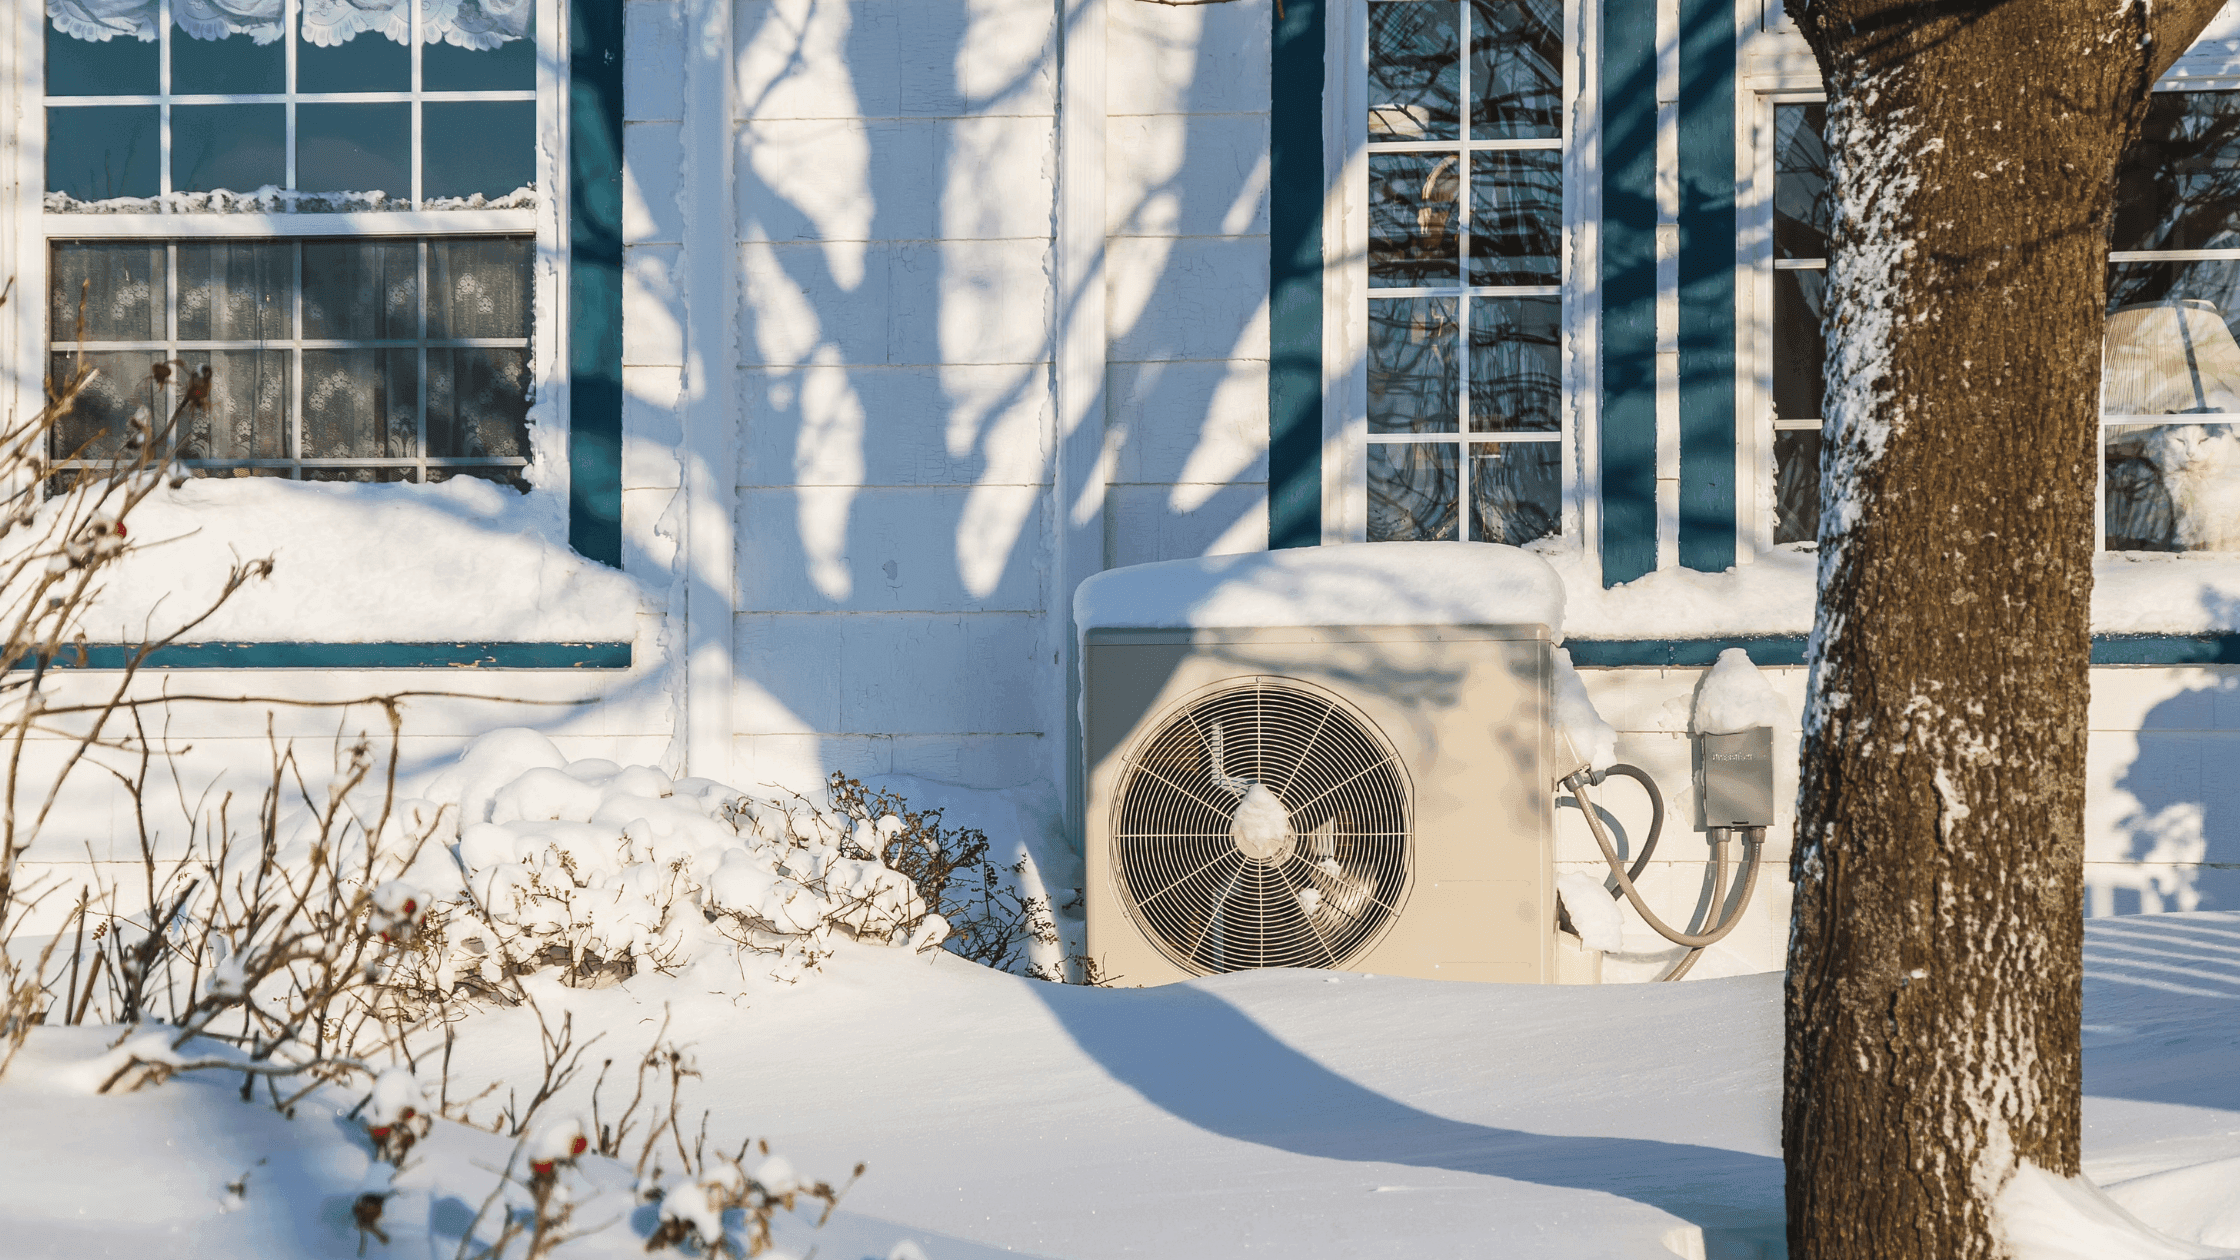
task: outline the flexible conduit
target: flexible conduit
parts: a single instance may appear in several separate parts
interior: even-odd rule
[[[1674,929],[1649,908],[1633,882],[1645,867],[1664,819],[1663,799],[1647,774],[1629,765],[1618,765],[1606,772],[1636,779],[1648,790],[1655,809],[1648,843],[1629,871],[1616,849],[1586,788],[1590,782],[1587,772],[1576,773],[1563,782],[1575,796],[1619,889],[1612,896],[1622,895],[1649,926],[1670,942],[1689,947],[1689,952],[1659,981],[1675,981],[1691,970],[1704,948],[1725,938],[1738,925],[1750,903],[1762,863],[1762,828],[1744,829],[1745,865],[1739,902],[1705,932],[1691,934]],[[1728,894],[1726,828],[1714,829],[1715,867],[1709,914],[1717,915]]]

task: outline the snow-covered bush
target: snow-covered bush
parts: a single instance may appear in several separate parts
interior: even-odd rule
[[[834,936],[923,951],[954,939],[965,956],[1000,965],[1017,960],[1037,908],[1011,891],[985,857],[987,839],[974,830],[943,828],[938,811],[912,811],[902,799],[835,775],[829,805],[796,795],[759,797],[701,778],[674,780],[649,767],[567,758],[539,732],[515,728],[486,733],[428,787],[428,797],[399,807],[406,817],[450,820],[457,862],[423,943],[418,981],[440,995],[462,984],[497,993],[512,976],[554,967],[571,983],[598,985],[646,971],[675,972],[710,957],[759,958],[770,973],[792,978],[828,950]]]

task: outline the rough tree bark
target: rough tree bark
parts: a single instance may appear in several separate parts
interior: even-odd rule
[[[1797,839],[1783,1114],[1790,1254],[1800,1260],[1962,1260],[2003,1255],[1991,1205],[2023,1160],[2064,1177],[2079,1172],[2082,831],[2099,383],[2109,217],[2116,163],[2143,119],[2150,85],[2213,17],[2220,0],[2130,0],[1787,0],[1824,76],[1837,214],[1830,273],[1819,585]]]

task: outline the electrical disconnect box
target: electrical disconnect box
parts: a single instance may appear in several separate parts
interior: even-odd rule
[[[1772,729],[1760,726],[1729,734],[1700,735],[1701,761],[1699,792],[1705,828],[1760,828],[1774,825]]]

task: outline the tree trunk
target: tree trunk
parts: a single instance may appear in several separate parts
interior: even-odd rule
[[[2003,1255],[1990,1207],[2022,1160],[2067,1177],[2079,1171],[2082,836],[2099,387],[2109,217],[2116,164],[2143,119],[2149,86],[2215,13],[2219,0],[2160,0],[2152,7],[2035,0],[1788,0],[1823,73],[1837,210],[1830,272],[1819,584],[1795,859],[1783,1118],[1790,1254],[1800,1260],[1962,1260]]]

